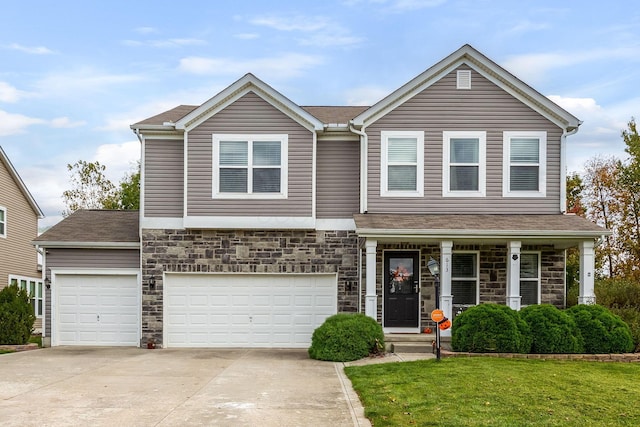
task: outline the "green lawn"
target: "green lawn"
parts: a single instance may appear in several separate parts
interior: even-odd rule
[[[474,357],[470,358],[446,358],[438,362],[434,359],[412,362],[379,364],[344,368],[365,408],[365,414],[375,426],[608,426],[640,426],[640,363],[569,361],[554,361]]]

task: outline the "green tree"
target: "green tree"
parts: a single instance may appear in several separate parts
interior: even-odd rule
[[[106,167],[98,162],[89,162],[81,160],[72,165],[66,165],[71,174],[70,180],[73,188],[62,193],[67,208],[62,213],[65,217],[79,209],[119,209],[132,210],[139,209],[140,199],[140,163],[138,162],[136,170],[125,174],[117,187],[105,176]]]

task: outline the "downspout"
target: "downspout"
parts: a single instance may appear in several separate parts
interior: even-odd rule
[[[360,136],[361,146],[361,151],[360,168],[361,172],[360,183],[361,194],[360,195],[360,213],[366,213],[368,209],[368,199],[367,195],[368,187],[368,137],[364,130],[357,130],[351,122],[348,127],[350,131]]]
[[[563,179],[561,179],[560,186],[560,199],[559,203],[560,207],[560,212],[564,214],[567,212],[567,200],[566,202],[567,195],[566,180],[568,172],[567,170],[566,153],[566,137],[574,134],[578,132],[578,127],[582,122],[579,122],[578,126],[572,128],[567,128],[563,129],[563,133],[561,137],[561,142],[560,165],[561,171]]]

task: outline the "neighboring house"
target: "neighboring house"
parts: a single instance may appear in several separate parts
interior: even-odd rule
[[[38,219],[44,216],[42,212],[2,148],[0,146],[0,290],[9,284],[15,284],[24,289],[29,293],[36,317],[35,330],[39,332],[41,327],[44,313],[44,291],[41,271],[38,264],[38,254],[31,242],[38,234]]]
[[[608,232],[581,217],[565,214],[565,162],[568,136],[577,131],[580,121],[467,44],[371,107],[301,107],[249,73],[200,106],[180,106],[130,126],[142,143],[139,280],[141,305],[125,314],[139,318],[139,345],[152,341],[163,347],[307,347],[313,330],[334,312],[362,312],[378,320],[386,331],[417,332],[431,323],[429,314],[435,306],[434,280],[426,267],[430,257],[440,261],[441,305],[448,318],[476,303],[497,302],[516,308],[541,302],[565,306],[565,249],[580,248],[580,303],[593,303],[594,241]],[[67,329],[62,319],[86,313],[78,293],[81,287],[94,286],[96,296],[106,275],[126,267],[125,276],[133,276],[137,252],[108,271],[101,262],[92,273],[85,262],[77,264],[88,280],[84,283],[68,286],[71,266],[53,259],[55,238],[45,233],[36,242],[47,249],[46,271],[52,282],[53,344],[103,344],[99,338],[83,339],[79,330]],[[83,235],[64,243],[69,250],[95,250]],[[103,314],[88,310],[96,337]],[[69,288],[73,289],[69,305],[62,302]]]

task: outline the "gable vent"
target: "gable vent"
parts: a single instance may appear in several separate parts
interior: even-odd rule
[[[458,70],[457,73],[457,89],[471,89],[471,71],[469,70]]]

